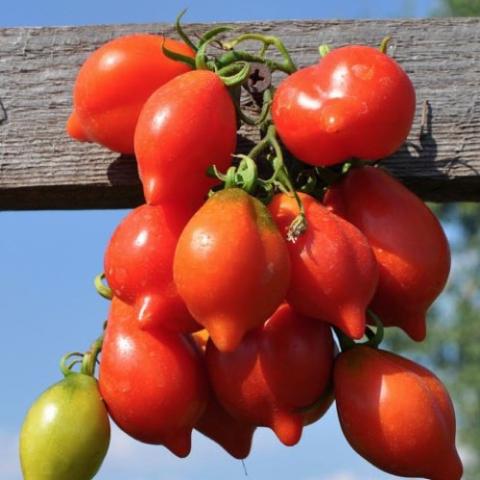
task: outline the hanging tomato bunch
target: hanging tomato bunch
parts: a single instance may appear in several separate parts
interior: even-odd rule
[[[215,27],[194,43],[180,26],[180,16],[175,25],[182,41],[151,35],[131,35],[113,40],[95,51],[81,67],[74,87],[73,110],[66,131],[76,140],[96,142],[122,154],[135,153],[146,202],[129,213],[113,234],[105,253],[104,274],[96,278],[97,291],[112,301],[104,333],[85,354],[73,353],[62,358],[63,380],[46,391],[30,409],[21,433],[21,463],[26,480],[93,479],[109,447],[109,417],[129,435],[143,442],[165,446],[180,458],[190,454],[192,428],[213,439],[235,458],[247,458],[256,427],[270,427],[282,443],[289,446],[299,443],[303,427],[319,420],[335,401],[344,436],[357,452],[378,468],[399,476],[446,480],[461,479],[462,467],[455,445],[455,414],[447,390],[432,372],[409,360],[379,348],[384,327],[399,326],[416,342],[426,338],[426,312],[445,286],[450,266],[449,248],[441,226],[424,203],[381,168],[381,159],[395,152],[406,141],[415,113],[415,91],[406,73],[386,52],[387,40],[379,48],[354,45],[331,50],[322,45],[319,63],[299,70],[279,38],[250,32],[225,40],[229,27]],[[236,154],[237,130],[242,123],[258,127],[260,139],[247,154]],[[253,95],[259,65],[269,75],[277,71],[286,75],[276,88],[265,80]],[[239,106],[247,84],[259,114],[252,119]],[[81,425],[81,435],[69,440],[65,422]],[[239,49],[246,42],[260,47],[257,53]],[[93,374],[101,350],[98,384]]]

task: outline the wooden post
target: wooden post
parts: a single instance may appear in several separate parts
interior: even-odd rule
[[[0,210],[116,208],[136,206],[143,201],[134,159],[117,155],[94,145],[76,143],[69,139],[63,130],[71,108],[71,91],[77,70],[89,53],[106,41],[120,35],[133,32],[153,32],[174,35],[171,27],[163,24],[78,27],[0,29]],[[318,61],[318,44],[327,43],[334,47],[349,43],[377,45],[386,34],[393,37],[394,57],[401,63],[413,80],[417,93],[417,115],[408,143],[384,164],[425,200],[446,201],[480,201],[480,19],[470,18],[388,21],[298,21],[246,24],[239,24],[240,28],[281,36],[300,67]],[[252,137],[252,131],[245,129],[240,132],[240,150]],[[420,131],[423,102],[427,100],[430,106],[426,116],[426,126]],[[185,26],[188,31],[205,31],[210,25],[191,24]]]

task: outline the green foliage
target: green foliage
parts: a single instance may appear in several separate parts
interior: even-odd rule
[[[445,15],[462,16],[480,16],[480,0],[444,0],[445,8],[443,12]]]

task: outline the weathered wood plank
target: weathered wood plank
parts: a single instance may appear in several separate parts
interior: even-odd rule
[[[17,28],[0,30],[0,209],[55,209],[128,207],[140,203],[142,199],[134,159],[121,158],[98,147],[71,141],[63,131],[71,106],[71,90],[78,67],[92,50],[111,38],[131,32],[161,32],[172,35],[172,28],[162,24],[45,28]],[[317,46],[322,43],[338,46],[349,43],[363,43],[375,45],[387,34],[392,35],[396,45],[394,55],[411,76],[416,88],[418,100],[416,120],[409,141],[412,145],[404,148],[386,163],[389,169],[427,200],[480,200],[480,19],[432,19],[409,21],[298,21],[246,24],[238,25],[243,28],[281,36],[299,65],[306,65],[317,61]],[[429,100],[431,107],[431,130],[419,139],[419,125],[423,100]],[[186,25],[190,31],[204,31],[208,25]]]

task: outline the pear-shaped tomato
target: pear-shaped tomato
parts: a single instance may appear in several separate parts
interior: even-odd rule
[[[325,321],[341,329],[351,338],[362,338],[366,322],[365,311],[374,294],[378,279],[378,268],[372,251],[365,236],[353,225],[331,212],[312,197],[305,194],[299,194],[305,209],[308,228],[295,243],[288,244],[292,268],[291,281],[286,298],[288,302],[297,311],[305,315]],[[287,230],[291,223],[298,214],[298,206],[294,198],[284,194],[275,196],[269,207],[273,217],[282,232]]]
[[[391,474],[407,477],[420,477],[435,480],[460,480],[462,476],[462,465],[455,447],[455,417],[452,402],[444,386],[433,373],[419,365],[395,354],[365,346],[357,346],[337,356],[334,369],[334,383],[336,403],[341,426],[348,441],[357,452],[377,467]]]
[[[112,418],[120,428],[135,439],[148,443],[164,445],[178,456],[184,457],[191,451],[191,432],[206,407],[208,390],[206,375],[199,353],[187,338],[179,334],[158,330],[150,333],[140,329],[137,321],[135,309],[114,297],[112,303],[102,350],[99,380],[100,390]]]
[[[239,420],[256,425],[271,427],[284,445],[294,445],[299,441],[304,424],[316,420],[311,412],[304,413],[305,407],[310,406],[320,398],[328,394],[334,358],[334,348],[331,332],[327,324],[296,314],[288,304],[282,304],[264,325],[248,333],[236,350],[229,352],[220,352],[212,342],[208,342],[206,354],[207,366],[212,384],[218,399],[227,411]],[[327,410],[322,403],[321,410]]]
[[[229,454],[238,459],[244,459],[249,455],[251,448],[253,435],[256,428],[255,426],[235,418],[228,413],[222,406],[217,399],[214,391],[210,388],[210,393],[207,408],[195,426],[195,429],[214,441],[225,449]],[[197,346],[204,355],[209,336],[207,330],[202,330],[193,334],[192,336]]]
[[[183,301],[178,294],[173,281],[173,257],[178,237],[191,215],[183,207],[172,205],[160,205],[156,206],[142,205],[129,213],[116,229],[108,245],[105,256],[105,274],[109,285],[117,297],[135,307],[137,317],[142,328],[149,329],[161,327],[180,332],[191,332],[201,328],[192,318]]]
[[[67,123],[67,130],[71,137],[81,141],[96,142],[114,151],[130,154],[135,150],[133,142],[135,128],[140,111],[150,95],[158,88],[176,76],[186,72],[190,69],[186,64],[172,60],[164,55],[162,47],[193,58],[193,51],[184,43],[156,35],[134,34],[116,38],[102,46],[90,55],[80,69],[75,84],[73,95],[73,111]]]
[[[375,254],[379,267],[379,281],[377,290],[371,305],[372,310],[379,315],[385,326],[400,326],[413,340],[422,341],[426,334],[426,311],[443,289],[448,277],[450,266],[450,253],[447,240],[439,222],[423,202],[399,182],[381,169],[372,167],[353,168],[343,180],[329,188],[323,202],[337,213],[360,229],[367,238]]]
[[[99,469],[107,452],[110,439],[110,426],[106,408],[99,393],[96,378],[80,373],[70,373],[64,379],[47,389],[35,402],[30,409],[23,424],[20,436],[20,456],[23,475],[25,480],[91,480]]]
[[[208,70],[196,70],[177,77],[160,88],[149,98],[141,112],[135,132],[135,152],[147,204],[156,204],[168,202],[188,202],[198,208],[205,200],[209,190],[217,181],[207,176],[208,167],[215,164],[220,171],[226,170],[230,165],[236,145],[236,114],[234,104],[229,92],[218,75]]]
[[[366,46],[351,45],[332,50],[317,64],[299,70],[282,81],[275,92],[272,108],[272,116],[279,135],[286,146],[297,158],[311,165],[330,165],[343,162],[351,157],[374,160],[383,158],[395,152],[406,139],[413,121],[415,110],[415,92],[409,77],[394,59],[374,48]]]
[[[180,236],[174,257],[174,278],[178,291],[195,319],[208,330],[213,342],[222,351],[233,351],[239,344],[245,332],[264,323],[282,302],[290,281],[290,264],[286,244],[264,205],[258,200],[239,189],[231,188],[219,192],[212,196],[191,219]]]

